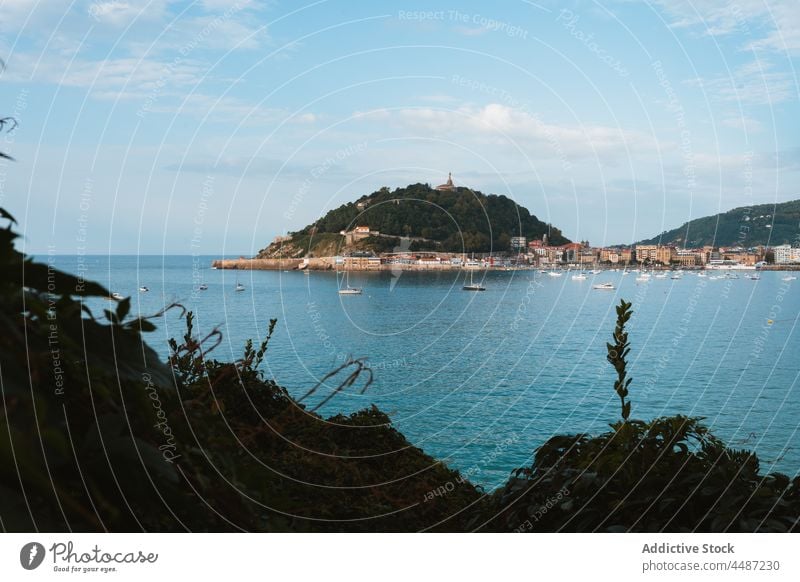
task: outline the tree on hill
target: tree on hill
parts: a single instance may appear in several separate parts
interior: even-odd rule
[[[699,218],[685,223],[679,227],[662,233],[655,237],[641,241],[636,244],[674,244],[689,248],[709,245],[718,246],[733,246],[752,247],[762,245],[775,245],[796,243],[800,221],[800,200],[776,204],[767,204],[736,208],[716,215]]]
[[[353,203],[348,203],[330,211],[323,217],[294,234],[299,235],[309,234],[314,227],[319,233],[335,233],[365,225],[386,235],[423,238],[438,242],[438,250],[456,252],[509,251],[511,237],[523,236],[529,239],[540,239],[546,233],[552,244],[564,244],[568,242],[559,229],[541,221],[526,209],[504,195],[485,194],[465,188],[457,188],[452,191],[438,191],[425,184],[418,183],[391,191],[385,187]]]

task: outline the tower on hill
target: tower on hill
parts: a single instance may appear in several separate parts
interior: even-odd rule
[[[452,178],[452,174],[448,172],[448,178],[447,183],[436,186],[435,190],[442,191],[454,191],[455,187]]]

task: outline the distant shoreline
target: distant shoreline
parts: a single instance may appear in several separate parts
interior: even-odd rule
[[[266,270],[283,271],[287,270],[330,271],[415,271],[456,271],[479,270],[504,271],[530,271],[535,270],[580,271],[581,268],[573,266],[536,266],[532,265],[518,266],[494,266],[466,267],[461,264],[437,263],[424,264],[410,263],[368,263],[366,259],[360,257],[352,261],[356,264],[337,263],[335,256],[304,259],[257,259],[217,259],[212,261],[211,267],[215,269],[230,270]],[[680,267],[654,266],[646,270],[666,271],[670,270],[691,271],[753,271],[755,267],[718,268],[712,267]],[[588,271],[594,269],[605,271],[626,270],[631,271],[642,268],[637,265],[621,266],[601,265],[599,266],[586,266],[581,270]],[[761,271],[800,271],[800,265],[769,265],[758,268]]]

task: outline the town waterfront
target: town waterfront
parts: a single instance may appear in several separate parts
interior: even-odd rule
[[[472,481],[490,489],[506,480],[511,469],[529,464],[532,450],[554,434],[604,431],[618,416],[618,404],[605,347],[613,329],[614,305],[622,298],[633,303],[634,315],[630,326],[633,417],[645,419],[668,414],[703,416],[714,433],[736,448],[751,448],[759,454],[763,472],[778,470],[794,475],[800,465],[800,400],[798,396],[800,372],[800,281],[784,281],[780,272],[763,272],[760,279],[713,279],[686,272],[681,280],[657,279],[637,284],[635,276],[609,270],[581,281],[529,271],[478,271],[475,278],[487,288],[483,293],[463,293],[463,271],[352,273],[349,284],[363,288],[362,296],[340,296],[335,272],[212,270],[212,257],[172,256],[56,256],[46,258],[65,271],[79,272],[132,299],[132,313],[150,314],[176,300],[195,312],[200,336],[219,326],[224,338],[213,354],[220,359],[240,358],[246,338],[262,339],[271,317],[279,319],[264,370],[298,397],[348,357],[367,358],[374,372],[374,383],[363,396],[355,391],[337,395],[321,411],[325,416],[351,412],[374,403],[390,415],[396,426],[417,446],[466,473]],[[145,339],[166,358],[168,337],[181,337],[184,329],[176,311],[168,312]],[[614,291],[592,290],[593,283],[613,282]],[[97,312],[109,302],[95,299],[89,305]],[[237,279],[246,291],[234,292]]]

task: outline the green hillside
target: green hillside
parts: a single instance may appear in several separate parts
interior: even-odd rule
[[[747,207],[736,208],[724,213],[692,220],[675,229],[663,233],[653,238],[641,241],[637,244],[674,244],[685,247],[698,247],[706,245],[723,246],[738,246],[751,247],[761,245],[773,246],[788,243],[796,243],[800,234],[800,200],[776,204],[766,204]]]
[[[459,252],[509,251],[512,236],[525,236],[529,239],[540,239],[547,233],[552,244],[564,244],[568,242],[559,229],[539,220],[526,209],[504,195],[485,194],[466,188],[457,188],[452,191],[438,191],[425,184],[414,184],[393,191],[385,188],[334,209],[314,223],[292,234],[292,241],[281,244],[285,257],[287,249],[292,256],[310,253],[319,255],[315,239],[330,241],[330,237],[344,230],[348,231],[357,226],[366,226],[384,236],[411,238],[410,250],[433,250]],[[262,251],[261,256],[270,256],[278,252],[274,245]],[[381,242],[374,237],[375,251],[383,251]],[[358,246],[364,248],[363,240]]]

